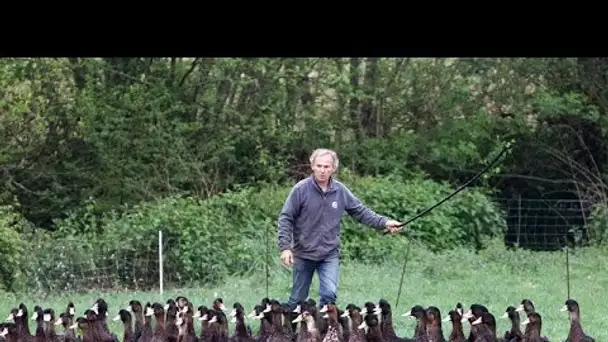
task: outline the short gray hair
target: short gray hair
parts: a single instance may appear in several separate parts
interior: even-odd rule
[[[311,164],[312,165],[316,159],[318,157],[326,155],[331,155],[333,159],[333,167],[336,171],[337,170],[339,165],[339,159],[336,152],[330,149],[323,148],[319,148],[315,150],[314,150],[310,156],[309,160]]]

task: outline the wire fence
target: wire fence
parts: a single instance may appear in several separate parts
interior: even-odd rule
[[[176,237],[165,234],[161,230],[143,238],[139,237],[129,238],[119,241],[115,239],[88,241],[78,238],[71,238],[60,241],[34,242],[28,257],[26,272],[30,288],[39,293],[78,292],[90,290],[103,291],[162,291],[171,288],[205,283],[226,276],[218,264],[230,258],[230,269],[263,269],[265,259],[243,253],[236,253],[240,258],[229,257],[235,253],[221,248],[211,240],[208,245],[200,245],[200,251],[181,250],[182,242]],[[505,245],[541,251],[550,251],[562,249],[568,240],[569,246],[584,246],[588,236],[586,226],[591,204],[585,201],[569,199],[533,199],[519,198],[494,198],[495,203],[502,207],[508,228],[505,237]],[[263,254],[265,240],[260,237],[250,239],[251,246],[239,246],[246,250],[258,250]],[[214,253],[207,253],[210,248]]]
[[[574,199],[547,199],[525,198],[519,197],[513,198],[495,198],[494,201],[503,208],[508,229],[505,238],[505,245],[541,251],[549,251],[561,249],[565,246],[583,246],[587,243],[589,236],[587,225],[592,203],[584,200]]]

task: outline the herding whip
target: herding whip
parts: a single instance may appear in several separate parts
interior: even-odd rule
[[[428,207],[399,225],[397,227],[402,227],[420,218],[448,200],[463,190],[493,167],[499,160],[512,146],[512,142],[507,142],[502,150],[486,167],[450,194],[430,207]],[[400,297],[408,259],[411,245],[411,238],[408,238],[407,247],[399,287],[395,304],[395,308],[398,307]],[[390,231],[386,230],[382,232],[385,236]]]

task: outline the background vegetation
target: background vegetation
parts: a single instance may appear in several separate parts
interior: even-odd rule
[[[452,250],[486,251],[498,239],[508,248],[559,250],[566,244],[596,248],[606,241],[607,204],[605,180],[607,161],[608,96],[605,59],[418,59],[408,58],[278,59],[148,58],[70,59],[4,59],[0,61],[0,205],[0,289],[4,291],[78,291],[88,289],[150,289],[158,287],[157,234],[162,229],[166,286],[216,284],[232,275],[244,275],[259,271],[266,260],[267,245],[276,264],[276,216],[291,185],[308,174],[307,158],[312,149],[323,146],[337,149],[343,166],[339,175],[364,202],[382,214],[403,220],[445,196],[484,167],[510,140],[516,143],[505,159],[476,185],[410,226],[411,235],[430,253]],[[345,217],[342,239],[345,260],[368,264],[401,257],[407,236],[383,237]],[[509,217],[513,216],[503,201],[523,197],[547,204],[547,216],[536,218],[536,226],[522,233]],[[560,199],[581,204],[577,218],[565,218]],[[530,208],[520,207],[517,216],[523,217]]]

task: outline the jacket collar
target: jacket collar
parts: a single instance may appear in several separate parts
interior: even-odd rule
[[[313,188],[314,187],[319,193],[323,194],[326,193],[331,193],[335,191],[336,191],[335,182],[332,175],[331,177],[330,175],[328,182],[328,186],[327,191],[324,192],[317,182],[314,177],[314,175],[310,175],[309,178],[309,182]]]

